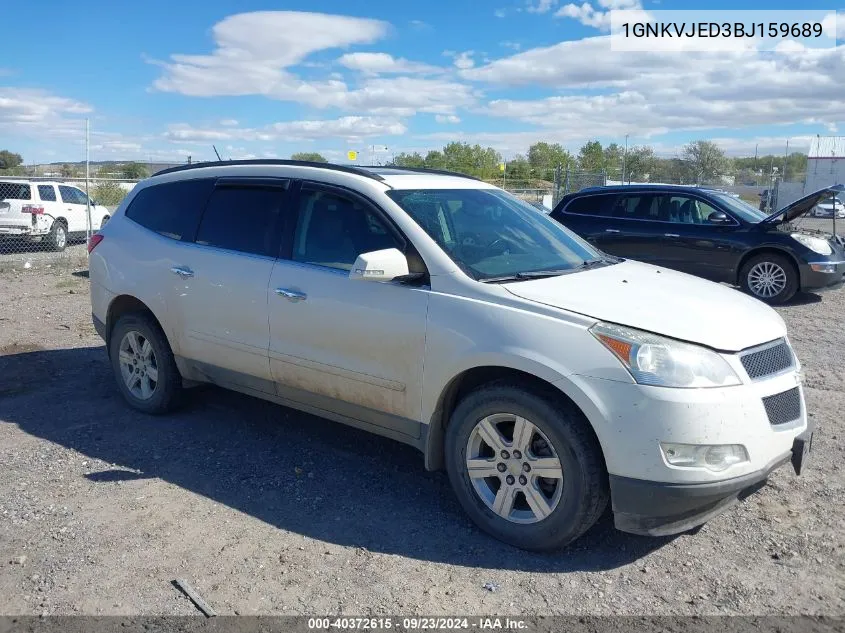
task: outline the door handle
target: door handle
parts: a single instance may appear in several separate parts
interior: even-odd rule
[[[295,303],[307,299],[307,294],[283,288],[278,288],[274,290],[276,294],[289,300],[290,301]]]
[[[619,233],[620,231],[621,230],[613,229],[605,229],[605,232],[608,233]]]
[[[194,272],[190,268],[184,267],[175,266],[170,269],[172,273],[176,274],[183,278],[189,278],[194,276]]]
[[[679,234],[669,233],[665,233],[664,235],[665,237],[674,238],[679,238],[680,236]]]

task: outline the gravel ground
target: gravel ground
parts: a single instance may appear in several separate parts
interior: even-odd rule
[[[420,454],[400,444],[254,399],[209,387],[192,390],[183,411],[165,418],[148,418],[125,407],[113,382],[103,346],[91,326],[85,271],[69,256],[59,265],[34,262],[30,268],[0,264],[0,614],[196,614],[194,606],[170,584],[174,578],[186,578],[220,614],[749,614],[793,614],[840,615],[845,613],[845,480],[842,414],[845,409],[845,292],[803,296],[780,310],[805,369],[808,405],[819,428],[810,468],[798,479],[787,467],[775,472],[768,487],[705,526],[698,534],[654,539],[616,533],[608,516],[571,548],[549,555],[527,554],[499,543],[475,529],[458,507],[443,473],[425,473]]]

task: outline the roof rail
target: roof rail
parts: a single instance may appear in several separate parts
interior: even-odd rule
[[[374,166],[361,166],[362,169],[373,170],[395,170],[436,175],[445,175],[465,178],[480,181],[484,181],[480,178],[459,172],[437,169],[414,167],[407,167],[396,165],[378,165]]]
[[[370,171],[357,167],[318,162],[274,159],[252,159],[246,160],[213,161],[187,164],[169,168],[156,172],[154,176],[208,167],[250,165],[271,165],[290,166],[313,167],[354,174],[381,181],[385,179]]]

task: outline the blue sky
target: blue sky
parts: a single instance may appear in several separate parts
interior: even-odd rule
[[[672,0],[496,0],[490,3],[457,0],[341,2],[337,0],[271,3],[227,0],[127,3],[53,0],[4,6],[4,35],[0,66],[0,145],[22,153],[27,163],[83,158],[85,117],[91,120],[91,160],[197,160],[213,158],[212,143],[227,157],[286,157],[296,151],[318,151],[343,162],[348,149],[362,150],[368,162],[371,145],[388,147],[374,158],[383,160],[395,152],[438,148],[451,139],[494,146],[508,158],[538,140],[560,142],[574,151],[589,139],[653,145],[659,153],[670,155],[690,139],[713,138],[733,155],[782,150],[787,138],[792,148],[803,149],[811,135],[839,133],[845,117],[845,46],[823,49],[790,48],[787,52],[739,51],[705,52],[658,51],[622,52],[611,50],[607,34],[607,9],[639,11],[698,9],[706,5]],[[707,2],[707,10],[760,9],[760,3]],[[836,5],[803,1],[801,11],[836,12]],[[794,3],[769,1],[764,11],[794,8]]]

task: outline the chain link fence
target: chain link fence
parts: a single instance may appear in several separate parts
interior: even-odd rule
[[[91,235],[102,227],[129,191],[137,184],[137,180],[105,178],[72,178],[5,176],[0,175],[0,270],[50,269],[59,266],[75,266],[85,262],[87,255],[87,242]]]

